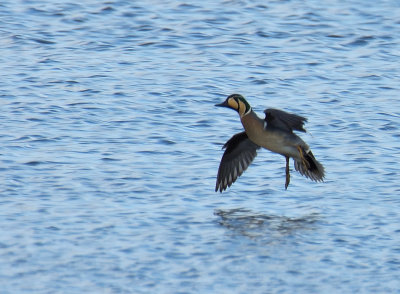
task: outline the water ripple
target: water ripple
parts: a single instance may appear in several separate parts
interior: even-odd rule
[[[152,1],[150,6],[122,0],[105,2],[87,1],[82,3],[41,1],[5,2],[0,5],[1,44],[0,49],[1,158],[0,221],[3,231],[0,242],[2,293],[30,292],[35,293],[172,293],[183,292],[232,293],[294,293],[397,293],[400,287],[397,270],[400,258],[399,235],[399,133],[400,114],[398,77],[399,35],[398,4],[393,1],[367,3],[359,1],[321,3],[317,1],[236,1],[189,3],[178,1]],[[267,107],[275,107],[306,116],[308,134],[301,135],[327,170],[326,183],[313,183],[293,171],[290,189],[284,190],[284,159],[262,149],[252,165],[229,190],[221,195],[213,192],[222,145],[242,128],[234,111],[212,107],[237,91],[245,96],[259,115]]]

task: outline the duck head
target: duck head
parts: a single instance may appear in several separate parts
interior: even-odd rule
[[[242,95],[238,94],[231,94],[233,95],[229,95],[223,103],[218,104],[214,105],[220,107],[225,107],[230,108],[237,111],[241,117],[245,116],[247,114],[251,111],[251,108],[249,104]]]

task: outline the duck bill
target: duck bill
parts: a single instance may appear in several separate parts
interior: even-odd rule
[[[220,107],[229,107],[228,103],[225,101],[219,104],[215,104],[215,106]]]

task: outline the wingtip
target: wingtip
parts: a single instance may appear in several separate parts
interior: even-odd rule
[[[218,193],[218,192],[222,193],[223,191],[222,187],[218,187],[218,185],[215,189],[215,192]]]
[[[217,178],[217,180],[215,188],[215,192],[219,192],[222,193],[223,189],[222,183],[219,182]]]

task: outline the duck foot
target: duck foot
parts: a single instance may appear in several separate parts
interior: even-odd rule
[[[304,152],[301,146],[299,145],[298,144],[297,148],[299,152],[301,160],[302,163],[304,167],[308,170],[310,169],[310,165],[308,161],[306,159],[304,155]]]

